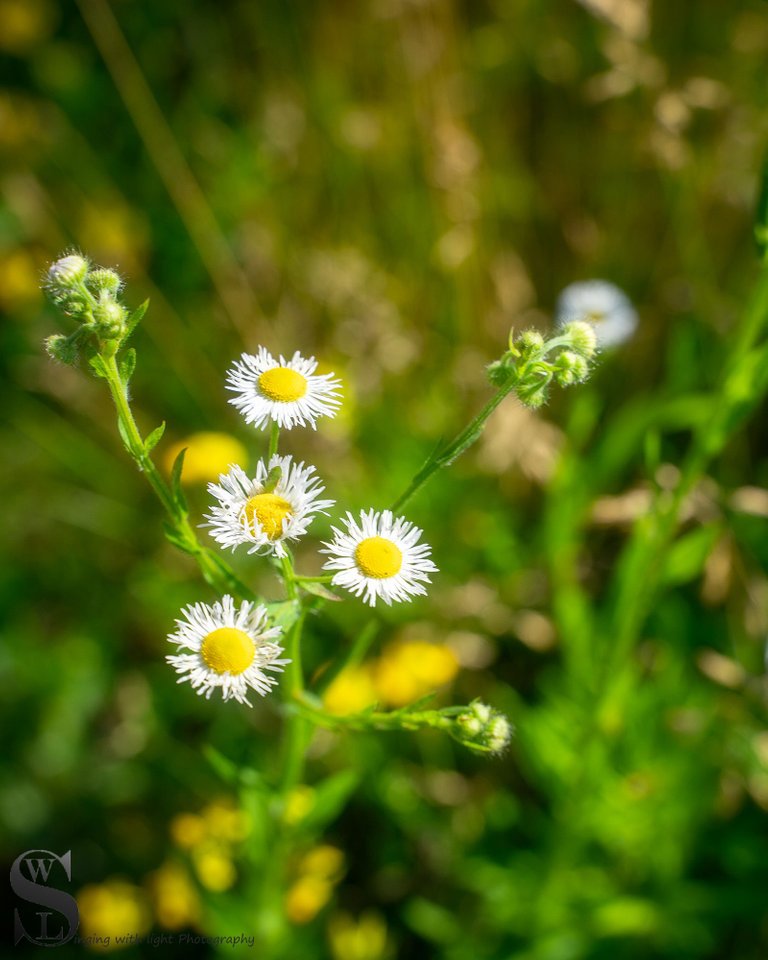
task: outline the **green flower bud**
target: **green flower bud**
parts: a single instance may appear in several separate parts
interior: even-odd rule
[[[593,325],[584,321],[578,321],[567,324],[563,329],[563,335],[569,338],[573,349],[586,358],[589,359],[595,355],[597,347],[597,336]]]
[[[527,356],[542,349],[545,342],[543,336],[538,332],[534,330],[527,330],[517,340],[516,345],[523,355]]]
[[[99,301],[93,311],[93,316],[96,332],[101,339],[108,340],[119,339],[125,331],[126,310],[106,293],[102,293]]]
[[[584,357],[576,353],[569,351],[563,351],[557,358],[554,365],[554,377],[561,386],[567,386],[577,382],[583,381],[588,376],[589,370],[589,366]]]
[[[49,337],[45,340],[45,347],[50,357],[55,360],[70,365],[74,365],[78,358],[78,350],[76,338],[57,334]]]
[[[513,732],[513,726],[505,716],[481,701],[474,701],[455,720],[451,732],[454,738],[468,748],[476,752],[499,754],[509,745]]]
[[[486,370],[489,381],[494,387],[502,387],[509,379],[513,369],[504,359],[500,359],[493,362],[487,366]]]
[[[87,259],[78,254],[70,254],[54,262],[48,269],[45,282],[45,286],[53,290],[69,289],[83,282],[88,274],[89,264]]]
[[[123,281],[119,274],[114,270],[107,268],[96,268],[89,273],[86,279],[86,284],[92,291],[98,295],[104,293],[108,294],[112,297],[116,297],[123,285]]]

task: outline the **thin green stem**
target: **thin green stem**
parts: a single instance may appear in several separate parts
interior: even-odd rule
[[[278,449],[280,430],[279,425],[273,420],[271,427],[267,461],[269,462],[277,453]]]
[[[405,491],[392,505],[390,509],[395,512],[400,509],[428,482],[437,471],[450,465],[481,436],[485,423],[492,413],[513,389],[518,381],[516,376],[510,378],[485,405],[466,427],[448,444],[438,453],[432,456],[414,477]]]
[[[293,710],[288,716],[286,723],[285,745],[280,778],[280,789],[284,798],[301,781],[304,767],[305,751],[310,725],[305,718]],[[291,659],[286,669],[285,702],[291,705],[304,695],[304,686],[301,653],[301,640],[306,610],[302,607],[298,617],[292,626],[286,641],[286,654]],[[299,592],[291,558],[287,556],[282,559],[282,566],[288,600],[299,600]]]
[[[241,598],[252,599],[254,595],[221,557],[201,545],[186,513],[153,462],[134,418],[115,356],[102,355],[103,367],[126,445],[139,470],[144,474],[169,517],[174,535],[173,541],[182,549],[195,558],[207,582],[221,592],[232,592]]]

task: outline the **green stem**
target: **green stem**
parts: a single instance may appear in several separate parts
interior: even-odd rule
[[[226,562],[219,556],[201,545],[185,511],[175,498],[172,491],[159,472],[147,450],[130,407],[125,386],[119,372],[116,355],[106,356],[101,354],[107,381],[128,451],[140,470],[145,476],[168,515],[178,544],[183,544],[183,549],[195,558],[207,582],[216,589],[225,592],[231,591],[243,598],[252,599],[253,593],[236,575]]]
[[[437,471],[450,465],[481,436],[486,420],[514,388],[519,378],[512,376],[485,405],[467,426],[445,447],[438,453],[432,456],[414,477],[406,490],[389,508],[394,512],[401,508],[426,484]]]
[[[271,427],[267,463],[277,454],[278,449],[280,429],[278,423],[273,420]]]
[[[284,799],[301,781],[304,769],[305,749],[311,725],[297,712],[291,711],[287,717],[280,785],[281,793]],[[286,643],[286,652],[291,661],[286,668],[285,699],[287,704],[293,704],[304,695],[304,687],[301,657],[301,640],[306,610],[302,607],[297,619],[291,628]],[[299,600],[299,593],[291,559],[287,556],[281,560],[288,600]]]

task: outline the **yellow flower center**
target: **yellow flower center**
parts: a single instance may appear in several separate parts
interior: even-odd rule
[[[251,637],[243,631],[232,627],[221,627],[206,635],[202,643],[201,650],[202,657],[207,666],[218,674],[229,673],[236,675],[242,674],[253,662],[255,655],[255,645]]]
[[[605,318],[605,313],[601,311],[591,310],[586,315],[586,320],[594,324],[598,324],[602,322]]]
[[[402,553],[398,547],[389,540],[378,536],[374,536],[361,541],[356,548],[354,556],[358,567],[364,575],[377,579],[383,579],[391,577],[398,573],[402,565]]]
[[[283,520],[292,515],[292,508],[289,501],[273,493],[262,493],[249,498],[244,508],[245,516],[248,526],[252,529],[254,518],[258,521],[267,537],[271,540],[277,539],[283,533]]]
[[[261,392],[269,399],[278,402],[293,402],[304,396],[307,390],[307,380],[303,375],[288,367],[276,367],[266,371],[259,376],[258,383]]]

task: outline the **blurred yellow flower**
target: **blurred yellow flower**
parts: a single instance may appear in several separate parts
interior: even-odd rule
[[[328,926],[328,934],[333,960],[382,960],[390,954],[387,939],[387,929],[383,918],[371,911],[361,915],[357,921],[347,914],[341,913],[335,914],[331,919]]]
[[[314,805],[315,792],[312,788],[305,785],[301,785],[291,791],[287,797],[283,814],[283,819],[286,824],[293,825],[299,823],[310,811]]]
[[[288,919],[295,924],[304,924],[310,922],[328,902],[333,890],[333,884],[325,878],[312,875],[307,875],[299,878],[288,891],[285,901],[285,909]]]
[[[8,53],[19,54],[25,53],[49,36],[55,25],[55,10],[47,0],[0,0],[0,49]]]
[[[445,646],[422,641],[397,642],[385,649],[375,666],[373,674],[373,682],[378,699],[389,706],[398,707],[406,705],[429,693],[437,687],[449,683],[457,674],[459,666],[457,658],[451,649]]]
[[[37,306],[41,301],[39,268],[34,259],[27,251],[21,249],[10,252],[0,257],[0,307],[10,312],[32,305]]]
[[[195,814],[183,813],[176,816],[171,822],[170,828],[171,836],[176,845],[185,849],[190,849],[202,843],[206,837],[206,826],[203,818]]]
[[[207,889],[214,892],[220,892],[230,889],[235,883],[237,876],[233,861],[226,851],[218,846],[207,846],[197,848],[193,853],[193,861],[197,875],[202,885]]]
[[[319,845],[305,854],[299,862],[297,869],[297,879],[288,891],[285,901],[286,914],[293,923],[302,924],[310,922],[327,903],[332,895],[333,889],[343,875],[345,866],[344,855],[340,849],[329,845]]]
[[[168,861],[150,875],[148,880],[156,917],[160,925],[171,930],[176,930],[193,925],[197,922],[200,912],[200,904],[198,894],[186,870],[181,865]]]
[[[302,859],[299,864],[298,873],[306,875],[312,875],[336,882],[341,878],[344,870],[344,855],[341,850],[330,845],[320,845],[309,851]]]
[[[187,448],[183,469],[183,480],[191,484],[217,480],[220,474],[226,472],[230,465],[235,464],[247,469],[248,454],[243,445],[235,438],[227,434],[215,432],[200,432],[191,435],[171,446],[165,454],[163,461],[166,471],[170,473],[173,463],[182,449]]]
[[[241,842],[250,832],[251,826],[249,817],[246,812],[235,807],[231,802],[223,800],[208,805],[201,813],[208,836],[217,840],[233,843]]]
[[[363,665],[348,668],[340,673],[331,683],[325,692],[323,699],[325,709],[332,714],[341,716],[357,712],[376,702],[377,694],[373,682],[371,669],[369,665]]]
[[[143,935],[150,929],[150,912],[146,894],[138,887],[117,879],[110,879],[101,884],[85,886],[77,895],[80,918],[80,935],[93,949],[102,950],[120,949],[128,944],[117,943],[115,939],[135,935]]]

